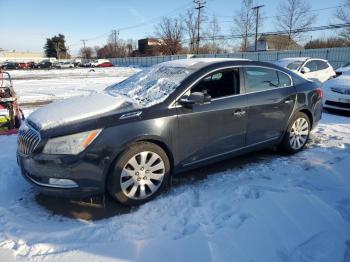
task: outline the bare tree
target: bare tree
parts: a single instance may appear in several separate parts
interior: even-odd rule
[[[338,8],[336,11],[335,15],[336,19],[343,23],[349,23],[350,25],[350,0],[344,0],[344,4],[343,6]],[[343,28],[340,32],[340,36],[344,38],[349,41],[350,41],[350,26]]]
[[[195,49],[196,34],[197,26],[196,20],[197,20],[196,16],[193,9],[188,9],[186,12],[184,19],[184,29],[187,34],[189,38],[190,43],[189,45],[190,53],[194,53]]]
[[[181,42],[183,35],[184,31],[184,27],[182,22],[180,18],[175,18],[163,17],[161,21],[157,24],[155,28],[156,30],[156,35],[160,38],[161,42],[159,48],[162,53],[166,55],[173,55],[179,53],[181,50]]]
[[[84,47],[80,49],[80,56],[87,59],[91,59],[93,55],[93,49],[90,47],[85,47],[84,49]]]
[[[206,29],[206,33],[205,35],[209,41],[209,52],[213,54],[216,53],[218,53],[219,49],[219,48],[217,44],[217,38],[219,35],[221,31],[221,28],[218,21],[217,17],[214,15],[209,22],[209,24],[207,28]]]
[[[98,46],[94,46],[93,50],[94,50],[96,58],[100,58],[102,57],[99,57],[99,53],[98,53],[100,49],[100,47]]]
[[[298,37],[303,33],[299,32],[295,32],[294,30],[303,28],[311,26],[316,20],[316,15],[311,13],[311,7],[309,3],[303,0],[286,0],[282,2],[277,8],[278,16],[276,16],[276,27],[278,30],[282,30],[286,32],[288,36],[291,40],[297,41]]]
[[[135,41],[132,39],[128,39],[126,42],[127,57],[128,56],[132,56],[134,50],[136,50],[137,46],[136,41]]]
[[[252,8],[254,4],[253,0],[242,0],[241,5],[241,9],[236,12],[233,20],[234,24],[232,31],[233,34],[237,34],[237,31],[242,37],[242,44],[241,49],[242,51],[246,51],[248,49],[249,45],[249,35],[253,33],[255,28],[255,15],[252,9]]]

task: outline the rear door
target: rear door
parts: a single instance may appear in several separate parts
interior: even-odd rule
[[[261,67],[244,67],[245,88],[247,93],[248,112],[247,133],[247,137],[246,139],[247,145],[252,145],[271,140],[277,139],[283,134],[294,106],[296,97],[296,92],[291,79],[286,73],[273,69]]]
[[[183,160],[184,166],[207,160],[239,149],[245,146],[246,126],[246,99],[244,95],[241,95],[241,71],[237,68],[216,71],[202,78],[189,92],[203,92],[208,94],[212,97],[210,102],[203,104],[196,104],[189,108],[178,106],[179,140],[177,149]]]

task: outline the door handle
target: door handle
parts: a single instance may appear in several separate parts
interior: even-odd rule
[[[236,110],[233,114],[234,116],[243,117],[241,116],[245,115],[246,111],[241,109]]]
[[[286,104],[289,104],[294,103],[294,100],[292,99],[287,99],[283,102]]]

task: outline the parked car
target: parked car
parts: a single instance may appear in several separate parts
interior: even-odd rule
[[[91,67],[91,62],[89,61],[87,61],[82,63],[79,65],[82,67]]]
[[[335,76],[336,74],[332,67],[327,60],[311,58],[307,57],[299,57],[295,58],[286,58],[278,60],[275,64],[279,65],[299,74],[306,78],[311,80],[315,80],[322,83]]]
[[[37,64],[33,61],[31,61],[27,63],[29,69],[30,68],[32,68],[30,69],[35,68],[35,64]]]
[[[71,62],[67,61],[65,62],[60,62],[55,65],[56,68],[74,68],[74,64]]]
[[[18,69],[19,67],[18,68],[18,63],[12,62],[4,62],[1,66],[1,68],[5,70],[12,69]]]
[[[346,63],[342,66],[341,67],[336,69],[336,75],[338,76],[347,71],[350,71],[350,62]]]
[[[82,97],[77,97],[50,104],[37,110],[30,115],[20,129],[18,137],[18,160],[23,176],[45,194],[84,197],[107,192],[118,201],[126,205],[135,205],[143,203],[155,197],[165,189],[171,176],[187,170],[266,147],[279,146],[284,152],[295,153],[302,150],[308,139],[310,131],[320,121],[322,110],[322,91],[315,82],[309,81],[288,70],[269,63],[232,59],[197,59],[172,60],[143,70],[124,81],[108,87],[104,92]]]
[[[345,71],[339,77],[329,80],[324,83],[322,87],[324,92],[324,98],[323,105],[325,108],[342,110],[346,111],[350,111],[350,71]]]
[[[103,63],[110,62],[108,59],[95,59],[97,60],[93,60],[90,62],[90,66],[93,67],[98,67],[99,65]]]
[[[36,67],[34,68],[43,69],[50,69],[52,66],[52,62],[48,61],[42,61],[34,66]]]
[[[113,67],[114,65],[110,62],[104,62],[100,64],[99,63],[98,67]]]
[[[23,63],[18,63],[18,68],[21,69],[28,69],[29,68],[29,64],[27,63],[21,62]]]

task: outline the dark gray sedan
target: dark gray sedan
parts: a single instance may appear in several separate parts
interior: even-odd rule
[[[322,91],[318,85],[278,66],[266,63],[243,60],[223,59],[187,59],[167,62],[145,69],[122,82],[109,87],[102,93],[55,102],[32,113],[21,127],[18,137],[18,160],[23,176],[44,193],[72,197],[84,197],[107,192],[119,202],[129,205],[141,204],[155,197],[166,187],[171,176],[188,169],[194,168],[266,147],[277,146],[286,153],[294,153],[300,151],[308,140],[310,131],[321,118],[322,106]]]

